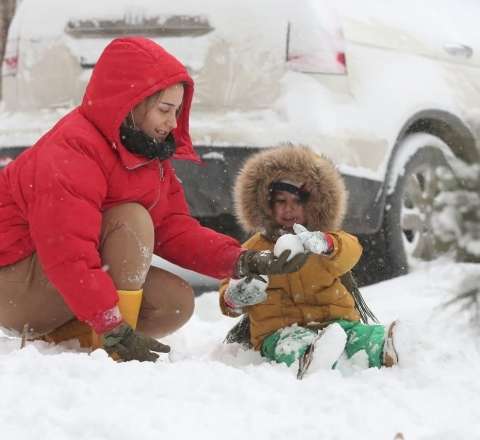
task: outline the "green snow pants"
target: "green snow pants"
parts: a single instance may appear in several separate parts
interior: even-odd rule
[[[309,345],[313,343],[317,336],[317,332],[308,328],[295,325],[278,330],[264,339],[261,348],[261,353],[263,357],[278,363],[284,363],[289,366],[302,356],[306,351]],[[375,367],[380,368],[383,364],[383,350],[385,335],[385,327],[382,325],[368,325],[357,321],[337,320],[336,322],[342,327],[347,336],[347,340],[345,351],[347,358],[350,358],[356,353],[363,350],[367,353],[370,367]]]

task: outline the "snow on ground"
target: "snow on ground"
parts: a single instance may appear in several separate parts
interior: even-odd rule
[[[465,313],[441,306],[463,288],[477,284],[480,279],[480,267],[475,265],[444,263],[419,270],[412,274],[363,289],[366,299],[384,323],[399,317],[400,366],[390,369],[368,369],[345,376],[334,370],[319,372],[296,381],[294,368],[264,362],[257,353],[244,351],[236,345],[222,345],[222,339],[235,320],[221,316],[217,304],[217,292],[211,292],[197,298],[195,315],[182,330],[164,340],[174,348],[171,357],[155,364],[133,362],[116,364],[99,349],[90,355],[76,352],[70,347],[57,347],[40,342],[30,343],[20,351],[18,339],[4,337],[0,342],[0,436],[5,439],[30,439],[34,438],[63,439],[220,439],[392,439],[400,431],[406,439],[480,439],[480,386],[477,367],[480,362],[480,355],[476,341],[478,335]]]

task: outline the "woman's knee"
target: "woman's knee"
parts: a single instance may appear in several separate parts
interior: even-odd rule
[[[109,223],[122,224],[126,224],[135,229],[143,231],[151,229],[153,230],[153,222],[149,212],[145,207],[138,203],[123,203],[110,208],[104,212],[102,222],[102,228],[106,227]]]
[[[142,205],[135,203],[126,203],[112,208],[105,212],[103,216],[101,235],[100,251],[103,263],[108,269],[109,273],[118,289],[127,290],[136,290],[142,287],[149,270],[153,253],[154,239],[154,226],[150,214]]]

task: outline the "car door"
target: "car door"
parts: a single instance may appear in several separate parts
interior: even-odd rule
[[[480,2],[476,0],[463,0],[459,3],[452,0],[448,2],[447,8],[451,31],[450,38],[444,41],[443,49],[451,66],[451,77],[454,82],[453,87],[466,119],[479,137],[480,131],[480,34],[478,26],[478,22],[480,15]]]

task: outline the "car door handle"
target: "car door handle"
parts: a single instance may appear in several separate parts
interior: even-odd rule
[[[443,46],[444,49],[449,55],[457,57],[471,58],[473,55],[473,50],[470,46],[458,43],[448,43]]]

